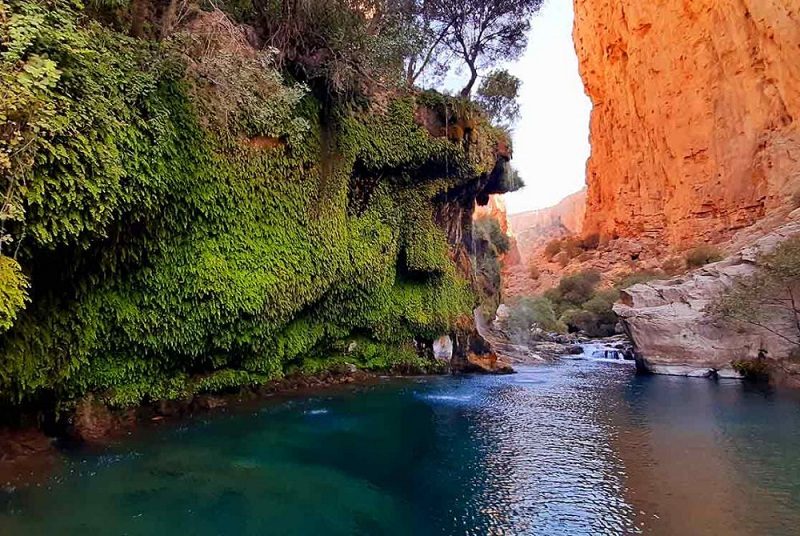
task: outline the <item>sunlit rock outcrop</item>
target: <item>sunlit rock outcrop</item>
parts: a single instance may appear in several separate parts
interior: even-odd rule
[[[796,346],[784,334],[794,332],[795,315],[782,308],[770,308],[768,317],[763,320],[767,328],[747,324],[722,322],[708,314],[709,307],[716,298],[740,278],[754,274],[759,267],[759,254],[770,252],[779,244],[788,238],[800,234],[800,211],[795,211],[797,218],[723,260],[676,278],[635,285],[622,291],[622,300],[613,307],[637,349],[639,366],[654,373],[693,376],[738,376],[731,367],[732,362],[739,360],[750,361],[763,357],[777,364],[781,378],[797,384],[800,365],[787,358]],[[763,300],[773,300],[776,296],[764,295]]]

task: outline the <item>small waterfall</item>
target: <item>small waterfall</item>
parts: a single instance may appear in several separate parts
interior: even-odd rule
[[[571,356],[568,356],[576,359],[585,359],[597,361],[603,361],[627,363],[633,365],[632,353],[622,348],[617,344],[609,342],[597,341],[599,342],[580,343],[583,353]],[[626,358],[626,353],[629,356]]]

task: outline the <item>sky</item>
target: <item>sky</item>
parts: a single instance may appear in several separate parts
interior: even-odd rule
[[[572,40],[573,0],[548,0],[533,20],[527,51],[520,60],[508,66],[509,70],[523,81],[519,99],[521,115],[513,133],[513,164],[527,185],[523,190],[505,195],[508,213],[515,213],[552,206],[568,195],[581,189],[585,183],[585,165],[590,153],[589,136],[589,118],[592,106],[584,91],[578,71],[578,63]]]
[[[520,117],[513,131],[513,153],[512,166],[516,168],[526,185],[522,190],[504,195],[509,214],[545,208],[556,204],[565,197],[585,187],[586,163],[590,153],[589,134],[589,122],[592,105],[585,93],[578,69],[578,62],[572,40],[573,0],[545,0],[545,4],[533,18],[527,47],[522,57],[517,61],[496,66],[506,68],[522,81],[519,98]],[[467,77],[464,68],[454,70],[441,83],[448,91],[459,92]],[[418,83],[424,87],[442,87],[434,80],[427,80],[424,75]]]

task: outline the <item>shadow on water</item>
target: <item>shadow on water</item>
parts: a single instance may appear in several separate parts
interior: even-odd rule
[[[800,404],[794,395],[746,388],[740,384],[681,378],[633,376],[632,366],[579,361],[520,370],[518,375],[499,377],[442,377],[388,382],[302,398],[274,401],[254,408],[149,431],[99,453],[66,455],[62,470],[44,485],[5,491],[0,502],[0,534],[191,534],[195,535],[328,534],[484,535],[489,534],[791,534],[800,521],[800,469],[795,451],[800,442]]]

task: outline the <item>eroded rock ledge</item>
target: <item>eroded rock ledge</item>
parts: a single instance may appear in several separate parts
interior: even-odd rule
[[[706,307],[739,276],[751,275],[757,270],[759,253],[768,253],[784,240],[800,233],[800,210],[792,213],[791,221],[723,260],[684,275],[667,280],[635,285],[623,291],[621,300],[614,307],[637,350],[637,364],[643,369],[653,373],[689,376],[739,377],[730,364],[735,360],[757,359],[760,352],[777,359],[790,354],[792,345],[780,337],[761,328],[717,322],[705,313]],[[800,386],[800,365],[782,361],[780,380]],[[787,315],[776,314],[771,320],[777,332],[794,319]]]

